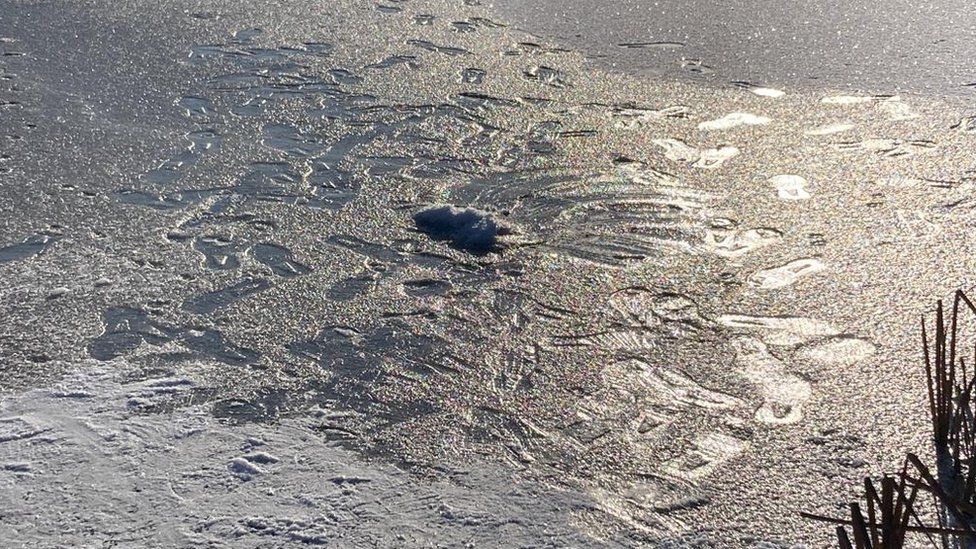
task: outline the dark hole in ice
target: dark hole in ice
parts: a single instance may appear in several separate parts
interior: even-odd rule
[[[436,240],[448,241],[456,249],[479,255],[500,251],[501,246],[498,241],[499,236],[512,234],[512,228],[505,223],[493,217],[491,213],[472,208],[459,208],[448,205],[430,207],[415,214],[414,219],[418,229]]]

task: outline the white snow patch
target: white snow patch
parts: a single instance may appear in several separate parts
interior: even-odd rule
[[[260,475],[265,474],[263,470],[249,461],[243,458],[234,458],[228,465],[228,470],[233,474],[242,480],[248,481]]]
[[[797,354],[799,358],[829,366],[842,365],[853,365],[872,356],[876,351],[875,345],[868,341],[852,337],[843,337],[834,339],[821,343],[802,348]]]
[[[0,402],[0,530],[0,547],[99,547],[124,540],[131,547],[296,548],[320,545],[332,547],[529,546],[554,543],[563,546],[600,546],[571,523],[574,512],[598,512],[599,504],[583,493],[564,491],[517,479],[514,471],[496,463],[473,463],[450,472],[450,479],[425,480],[377,459],[368,462],[356,452],[338,447],[317,429],[322,421],[311,412],[272,424],[232,424],[215,420],[206,404],[186,405],[164,413],[132,413],[126,405],[134,393],[152,401],[174,394],[155,391],[200,386],[180,376],[132,382],[133,371],[120,359],[107,364],[91,360],[52,388],[5,395]],[[93,396],[89,398],[62,398],[64,391]]]
[[[753,284],[763,289],[777,289],[791,285],[801,278],[808,276],[825,269],[825,265],[820,260],[812,258],[806,258],[793,261],[783,266],[759,271],[754,274],[751,279]]]
[[[755,87],[748,90],[754,94],[759,96],[773,98],[777,98],[785,96],[785,92],[781,90],[771,88],[763,87]]]
[[[502,246],[497,237],[514,234],[511,226],[491,213],[473,208],[460,208],[450,205],[439,205],[422,210],[413,216],[418,229],[435,239],[448,241],[456,248],[473,253],[480,254],[496,251]]]
[[[733,112],[721,118],[704,122],[698,123],[698,129],[708,131],[729,129],[740,126],[766,125],[772,120],[766,117],[740,112]]]
[[[793,201],[810,199],[811,195],[806,188],[807,180],[799,175],[778,175],[769,179],[769,183],[774,186],[780,199]]]
[[[774,316],[760,316],[733,314],[725,314],[716,319],[719,324],[731,328],[760,331],[762,340],[766,343],[772,345],[794,345],[816,339],[838,335],[841,331],[826,321],[802,317]]]
[[[675,162],[685,163],[697,168],[706,169],[715,169],[721,167],[725,162],[739,154],[740,150],[736,147],[727,145],[703,150],[693,147],[680,140],[666,138],[653,140],[652,143],[662,149],[665,157]]]

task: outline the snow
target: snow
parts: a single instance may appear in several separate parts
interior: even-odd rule
[[[414,215],[414,220],[419,230],[438,240],[447,240],[453,247],[475,254],[482,254],[499,251],[501,246],[497,237],[514,233],[511,226],[488,212],[472,208],[460,208],[449,205],[440,205],[425,209]]]
[[[3,549],[53,547],[148,547],[277,548],[317,546],[332,547],[530,546],[603,546],[577,533],[570,523],[573,513],[593,508],[588,496],[516,480],[512,472],[492,463],[471,463],[468,470],[451,469],[443,478],[423,478],[391,464],[368,462],[354,450],[338,447],[321,433],[315,413],[273,424],[231,424],[214,419],[209,405],[188,406],[169,413],[149,413],[127,406],[133,395],[159,409],[203,386],[192,375],[215,365],[205,363],[185,364],[190,371],[133,382],[134,368],[120,359],[107,363],[88,361],[55,386],[7,396],[0,401],[0,509],[0,545]]]

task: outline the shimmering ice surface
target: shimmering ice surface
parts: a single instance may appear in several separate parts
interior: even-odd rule
[[[0,2],[0,510],[0,547],[62,546],[193,547],[665,546],[770,547],[829,544],[833,530],[800,518],[799,511],[838,514],[866,476],[889,470],[908,451],[928,447],[917,319],[938,298],[974,284],[974,120],[963,104],[886,86],[730,84],[604,70],[569,43],[524,34],[504,8],[457,0],[382,1]],[[678,37],[631,37],[633,51],[671,52]]]

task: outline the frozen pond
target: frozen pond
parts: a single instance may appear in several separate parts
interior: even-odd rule
[[[667,546],[774,547],[830,541],[833,529],[801,519],[798,512],[837,513],[867,475],[878,474],[927,441],[917,319],[938,298],[973,285],[973,119],[955,105],[922,95],[863,93],[839,82],[828,87],[752,84],[724,86],[603,71],[577,50],[515,30],[504,12],[475,1],[95,2],[81,6],[0,0],[0,304],[0,546],[72,545],[255,547],[307,546]]]

